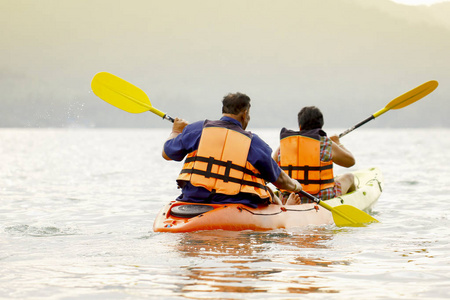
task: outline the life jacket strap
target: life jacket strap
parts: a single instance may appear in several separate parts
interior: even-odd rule
[[[226,168],[225,174],[229,174],[231,169],[233,169],[258,178],[262,179],[262,175],[254,173],[253,171],[247,168],[234,164],[230,161],[226,161],[217,160],[212,157],[211,157],[192,156],[194,157],[187,157],[184,164],[197,161],[204,162],[208,164],[207,169],[208,174],[211,173],[212,166],[215,165],[221,166]]]
[[[228,182],[237,183],[237,184],[251,186],[259,188],[267,191],[268,189],[265,185],[251,181],[249,181],[232,177],[213,173],[208,173],[205,171],[193,169],[183,169],[180,173],[185,173],[201,175],[209,178],[213,178],[223,180],[224,182]]]
[[[333,183],[334,181],[334,179],[322,180],[314,180],[306,179],[300,180],[298,179],[297,181],[302,184],[308,185],[309,184],[326,184]]]
[[[303,171],[307,172],[312,171],[320,171],[330,169],[334,168],[333,167],[332,165],[318,166],[307,166],[309,165],[303,166],[295,166],[290,165],[286,166],[281,166],[281,169],[285,170],[298,171]]]
[[[326,180],[313,180],[309,179],[309,172],[312,171],[321,171],[331,169],[334,167],[330,164],[331,165],[319,166],[294,166],[290,165],[286,166],[281,166],[282,171],[283,170],[288,171],[288,175],[292,178],[292,171],[303,171],[304,173],[304,179],[297,179],[297,181],[301,183],[306,185],[309,184],[327,184],[332,183],[334,182],[334,178],[333,178]]]
[[[185,164],[186,163],[197,161],[203,162],[207,163],[206,171],[190,168],[186,168],[181,170],[182,175],[184,173],[195,174],[203,176],[207,178],[212,178],[219,179],[225,182],[230,182],[239,184],[244,185],[256,187],[267,191],[268,187],[262,184],[256,182],[250,181],[245,180],[240,178],[231,177],[230,174],[231,169],[237,170],[249,175],[257,177],[262,179],[261,175],[257,174],[250,170],[244,167],[234,164],[230,161],[223,161],[217,160],[212,157],[205,157],[195,156],[186,158]],[[225,171],[223,175],[212,172],[212,166],[214,165],[225,167]]]

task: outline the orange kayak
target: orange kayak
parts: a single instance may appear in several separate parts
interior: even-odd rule
[[[276,229],[323,225],[330,225],[334,223],[331,212],[315,203],[296,205],[269,205],[253,208],[240,204],[203,204],[172,201],[161,209],[154,222],[153,228],[154,232],[187,232],[205,230],[220,230],[238,231],[245,230],[264,231]],[[351,205],[361,210],[369,212],[378,199],[382,191],[383,180],[381,172],[377,167],[353,172],[357,190],[345,195],[324,201],[333,207],[340,205]]]

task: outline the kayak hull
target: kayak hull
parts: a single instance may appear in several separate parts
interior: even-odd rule
[[[253,208],[240,204],[203,204],[172,201],[161,209],[154,221],[153,228],[154,232],[187,232],[205,230],[218,230],[239,231],[243,230],[264,231],[276,229],[286,229],[300,227],[334,224],[332,213],[326,209],[314,203],[310,203],[298,205],[270,205]],[[341,205],[350,205],[369,213],[382,192],[383,180],[381,172],[377,167],[353,172],[357,190],[351,193],[325,201],[329,205],[333,207]],[[205,212],[198,215],[189,217],[179,216],[174,212],[188,205],[195,205],[201,209],[205,205]]]

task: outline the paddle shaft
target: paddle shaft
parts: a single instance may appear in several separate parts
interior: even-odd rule
[[[322,201],[318,198],[308,193],[303,190],[301,190],[300,193],[309,199],[313,201],[318,204],[320,204]]]
[[[348,216],[343,215],[338,212],[332,207],[328,204],[324,202],[318,198],[302,190],[300,193],[305,196],[319,205],[332,212],[333,216],[336,213],[337,213],[342,217],[349,220],[352,223],[356,223],[353,219]]]
[[[165,119],[173,123],[174,123],[175,119],[170,116],[166,114],[164,114],[163,119]],[[154,112],[152,110],[149,111]]]
[[[362,121],[354,126],[346,130],[342,133],[339,136],[340,139],[342,137],[354,130],[365,124],[374,119],[375,119],[374,115],[371,115],[371,116]]]
[[[165,113],[154,107],[149,104],[145,105],[145,104],[140,102],[140,105],[147,107],[149,111],[161,117],[166,120],[170,121],[170,122],[174,123],[174,119],[170,116]]]
[[[431,80],[411,90],[396,98],[389,102],[386,106],[375,113],[371,116],[354,126],[340,134],[339,137],[340,138],[357,128],[378,117],[379,116],[392,109],[400,109],[409,105],[421,99],[435,90],[438,85],[438,82],[434,80]]]
[[[150,105],[146,106],[149,110],[151,112],[161,117],[166,120],[170,121],[170,122],[174,123],[174,118],[173,118],[167,114],[154,107]],[[141,105],[143,105],[142,102]]]

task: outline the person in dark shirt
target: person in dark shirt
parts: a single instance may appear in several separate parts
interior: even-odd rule
[[[271,157],[273,150],[257,135],[245,130],[250,120],[250,99],[247,95],[240,93],[233,93],[225,96],[222,101],[222,119],[213,121],[205,120],[189,124],[183,119],[175,118],[171,134],[165,143],[162,155],[166,160],[185,161],[181,172],[177,180],[178,184],[182,189],[182,193],[176,200],[188,202],[207,203],[241,203],[253,207],[263,204],[275,203],[282,204],[278,197],[274,196],[266,182],[270,182],[281,189],[293,192],[285,204],[296,204],[300,202],[300,197],[295,194],[301,191],[301,185],[286,174]]]

